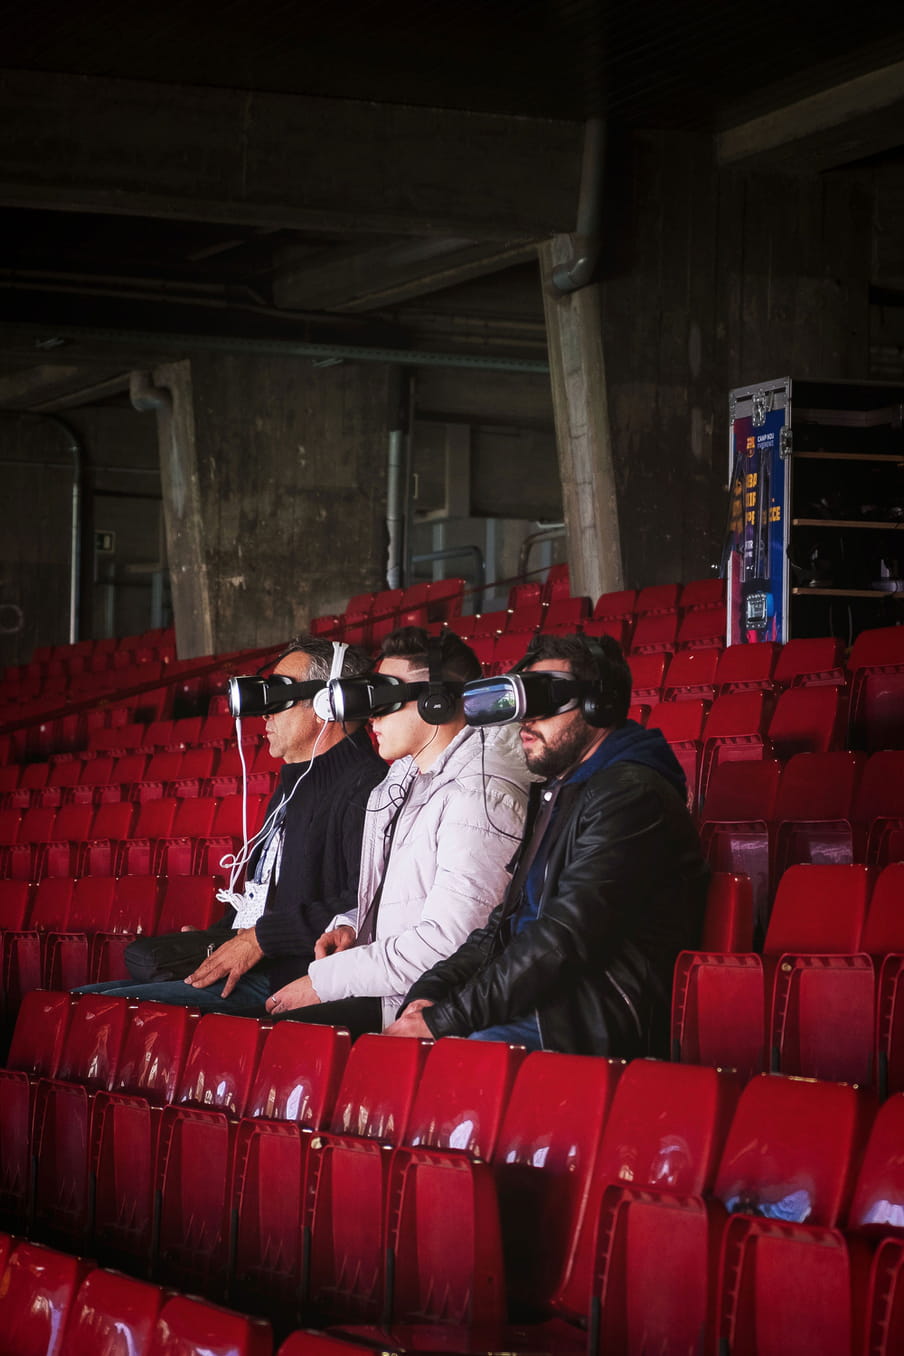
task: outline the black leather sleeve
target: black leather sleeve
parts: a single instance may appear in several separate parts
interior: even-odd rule
[[[632,897],[644,890],[646,877],[656,870],[663,845],[663,824],[669,808],[662,795],[678,799],[666,788],[657,795],[629,764],[622,764],[593,779],[585,788],[569,822],[559,834],[546,871],[556,882],[537,919],[526,924],[497,956],[465,982],[451,989],[423,1015],[434,1036],[462,1035],[526,1015],[569,982],[570,971],[603,971],[611,948],[622,939],[622,912]]]
[[[502,903],[493,910],[486,925],[472,932],[457,951],[434,966],[417,980],[406,996],[400,1014],[409,1003],[417,999],[428,999],[435,1003],[446,997],[453,990],[468,983],[486,962],[492,952],[494,939],[501,919],[503,908]]]

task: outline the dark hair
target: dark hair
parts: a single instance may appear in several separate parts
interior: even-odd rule
[[[572,674],[581,681],[601,683],[615,714],[615,724],[622,724],[626,718],[631,699],[632,679],[630,669],[620,646],[611,636],[585,637],[577,634],[567,635],[548,635],[540,634],[531,642],[525,659],[528,664],[541,660],[559,659],[568,661]]]
[[[481,665],[474,652],[454,632],[445,630],[436,640],[440,647],[441,665],[441,678],[451,682],[467,682],[482,677]],[[382,658],[396,657],[405,659],[415,668],[428,668],[428,646],[431,639],[424,628],[409,626],[395,629],[384,638],[381,647]]]
[[[327,680],[330,674],[334,653],[332,640],[324,637],[315,637],[305,632],[295,637],[275,662],[279,663],[293,653],[300,652],[309,656],[310,661],[308,673],[311,679]],[[359,646],[349,645],[343,656],[341,676],[350,677],[362,675],[372,671],[372,662],[368,654]]]

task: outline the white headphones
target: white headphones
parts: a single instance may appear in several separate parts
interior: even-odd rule
[[[323,722],[330,722],[335,719],[330,698],[329,683],[341,676],[345,654],[348,648],[347,643],[334,641],[332,662],[327,685],[315,694],[313,701],[313,709],[316,716]]]

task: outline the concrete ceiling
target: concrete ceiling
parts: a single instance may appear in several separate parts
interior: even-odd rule
[[[603,114],[613,129],[656,128],[711,136],[717,161],[812,173],[864,161],[895,163],[904,137],[904,14],[899,5],[866,3],[850,9],[764,0],[608,0],[461,0],[454,6],[415,0],[349,0],[331,7],[298,0],[198,0],[125,10],[110,0],[7,7],[0,62],[0,408],[52,409],[118,392],[120,374],[213,336],[240,341],[396,350],[414,348],[536,359],[543,354],[542,308],[533,260],[536,241],[574,226],[583,120]]]

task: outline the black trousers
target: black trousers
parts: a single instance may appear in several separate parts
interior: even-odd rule
[[[327,1002],[293,1010],[283,1014],[272,1014],[271,1021],[291,1020],[316,1024],[341,1026],[348,1029],[353,1040],[366,1033],[380,1032],[383,1027],[381,999],[371,997],[362,997]]]

